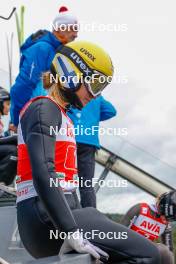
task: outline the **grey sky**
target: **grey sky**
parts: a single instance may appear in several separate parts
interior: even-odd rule
[[[175,93],[176,81],[175,77],[176,59],[176,51],[175,53],[176,41],[175,33],[176,19],[175,12],[176,4],[175,0],[164,1],[156,0],[155,1],[149,0],[108,0],[110,1],[93,0],[85,1],[81,0],[65,1],[48,0],[43,1],[35,0],[7,0],[2,3],[0,12],[4,15],[9,14],[12,8],[12,5],[18,7],[23,4],[26,8],[25,15],[25,37],[41,28],[50,28],[50,22],[55,15],[59,6],[63,4],[68,6],[78,17],[81,22],[88,23],[92,22],[105,24],[112,23],[116,24],[119,28],[126,24],[127,31],[111,32],[79,32],[79,39],[89,40],[98,43],[110,53],[117,73],[116,80],[104,93],[105,97],[111,101],[118,109],[118,116],[110,121],[102,124],[103,126],[124,127],[128,128],[128,136],[124,138],[158,157],[176,167],[176,153],[175,149],[176,145],[175,133],[176,129],[175,117],[176,113],[175,99],[176,91]],[[8,71],[5,36],[5,31],[9,35],[13,30],[14,34],[14,49],[13,74],[17,75],[19,58],[15,25],[15,18],[10,21],[0,21],[0,30],[1,38],[0,47],[1,53],[0,68]],[[101,137],[101,144],[118,151],[118,146],[116,149],[116,138]],[[134,199],[134,192],[130,199],[132,203]],[[163,178],[167,179],[168,175],[162,175]],[[139,193],[139,196],[144,198],[143,193]],[[127,80],[127,83],[123,83],[123,79]]]

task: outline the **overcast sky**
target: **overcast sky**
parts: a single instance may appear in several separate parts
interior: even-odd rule
[[[25,4],[25,37],[39,29],[43,28],[50,29],[50,25],[52,20],[56,14],[59,7],[63,4],[68,6],[77,16],[82,24],[94,22],[97,26],[100,24],[116,24],[117,32],[80,31],[79,35],[79,39],[89,40],[100,45],[110,53],[116,71],[114,83],[104,92],[105,97],[115,105],[118,111],[118,116],[110,121],[102,124],[103,126],[124,127],[128,129],[128,136],[122,137],[123,140],[126,140],[150,153],[176,168],[176,141],[175,137],[176,125],[175,119],[176,113],[175,99],[176,95],[175,89],[176,85],[175,71],[176,67],[176,39],[175,35],[176,19],[175,12],[176,4],[175,0],[162,1],[142,0],[108,0],[110,1],[92,0],[87,1],[81,0],[69,0],[65,1],[47,0],[43,1],[35,0],[6,0],[1,4],[0,15],[8,15],[13,6],[19,7]],[[15,23],[14,17],[9,21],[0,20],[0,28],[1,38],[0,47],[1,53],[0,68],[7,71],[8,69],[5,33],[9,36],[14,31],[13,55],[13,71],[14,77],[18,71],[19,54],[18,50]],[[172,185],[176,184],[176,179],[174,180],[174,172],[170,172],[170,168],[166,166],[162,171],[160,166],[155,169],[158,177],[161,175],[162,179],[167,180],[169,178]],[[101,137],[101,144],[118,152],[119,150],[118,138],[114,137]],[[101,209],[110,208],[112,212],[117,208],[122,212],[125,207],[115,204],[111,205],[111,199],[107,198],[105,203],[100,205]],[[126,200],[127,207],[138,200],[146,198],[146,195],[140,192],[134,196],[133,188],[129,189],[133,191],[128,203]],[[121,145],[121,151],[123,151],[123,155],[128,155],[127,143]],[[121,199],[125,202],[125,195],[120,194]],[[140,154],[134,154],[133,158],[139,158]],[[144,165],[148,162],[144,158],[142,161]],[[147,199],[152,200],[148,195]]]

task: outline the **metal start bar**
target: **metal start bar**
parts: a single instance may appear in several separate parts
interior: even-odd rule
[[[150,194],[156,197],[161,194],[175,189],[173,187],[158,179],[129,162],[112,152],[102,147],[98,152],[96,155],[96,162],[105,167],[106,169],[106,165],[109,159],[112,155],[116,156],[116,159],[114,163],[110,168],[109,170],[127,180],[141,189]]]

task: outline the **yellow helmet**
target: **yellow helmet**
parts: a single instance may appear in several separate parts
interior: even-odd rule
[[[113,67],[112,62],[110,57],[102,48],[97,45],[90,42],[84,41],[75,41],[59,47],[53,60],[51,69],[52,73],[57,74],[62,87],[66,90],[68,89],[74,92],[79,89],[80,85],[84,82],[85,85],[93,96],[99,95],[105,87],[109,84],[112,79],[113,73]]]

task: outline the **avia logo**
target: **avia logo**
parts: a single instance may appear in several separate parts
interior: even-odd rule
[[[80,69],[88,76],[91,74],[91,70],[87,67],[80,57],[74,52],[72,52],[70,56],[76,63],[78,66],[79,64]]]
[[[141,223],[140,227],[142,227],[146,229],[147,230],[152,231],[158,234],[160,234],[160,226],[158,224],[154,224],[149,222],[145,220]]]
[[[79,50],[83,53],[90,59],[94,62],[96,58],[89,52],[86,50],[86,49],[82,48]]]

